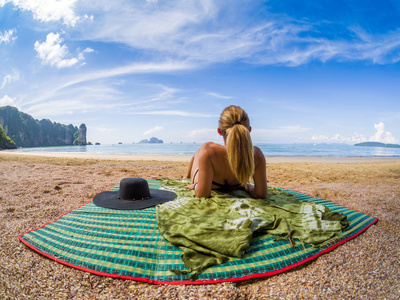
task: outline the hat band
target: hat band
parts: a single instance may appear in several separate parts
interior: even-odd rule
[[[151,198],[151,196],[147,197],[145,197],[137,199],[133,198],[134,199],[122,199],[123,200],[130,200],[134,201],[139,200],[146,200]],[[120,199],[122,198],[118,197],[118,199]]]

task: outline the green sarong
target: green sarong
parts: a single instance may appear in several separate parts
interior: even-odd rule
[[[160,179],[162,188],[173,191],[178,195],[177,199],[157,206],[157,220],[159,229],[164,238],[181,249],[183,253],[181,258],[188,270],[184,271],[170,270],[177,274],[193,273],[190,278],[194,280],[201,271],[208,267],[226,262],[231,257],[241,258],[249,247],[255,235],[265,234],[273,236],[277,239],[289,239],[293,245],[299,241],[316,247],[341,232],[348,224],[347,217],[337,212],[332,212],[324,205],[297,200],[294,196],[278,189],[268,188],[268,197],[264,199],[253,199],[244,190],[237,190],[225,192],[213,190],[211,198],[195,198],[194,191],[183,188],[189,184],[189,180],[180,180]]]

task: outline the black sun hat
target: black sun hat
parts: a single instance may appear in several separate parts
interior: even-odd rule
[[[120,186],[119,191],[107,191],[97,194],[93,199],[93,203],[98,206],[108,208],[123,210],[139,210],[160,204],[174,199],[178,196],[174,192],[162,190],[149,189],[148,182],[142,178],[125,178],[120,181]]]

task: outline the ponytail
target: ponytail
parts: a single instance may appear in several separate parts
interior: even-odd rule
[[[250,127],[248,115],[243,109],[238,106],[233,106],[233,105],[226,108],[222,113],[219,122],[219,127],[224,135],[227,153],[227,158],[231,169],[239,182],[243,183],[244,187],[247,187],[247,183],[254,173],[254,150],[249,130]]]

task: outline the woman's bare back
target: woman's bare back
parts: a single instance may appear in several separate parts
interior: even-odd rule
[[[221,188],[228,189],[240,188],[241,184],[240,183],[233,173],[229,165],[225,146],[211,142],[209,142],[202,145],[193,156],[189,166],[187,177],[191,179],[191,185],[187,186],[187,188],[194,189],[197,197],[209,197],[212,189],[217,189]],[[266,190],[265,159],[260,149],[254,147],[256,169],[254,174],[258,174],[257,182],[259,186],[259,190]],[[258,198],[264,198],[267,194],[259,193],[261,194],[254,193],[255,190],[253,185],[248,184],[247,189],[251,196]],[[258,168],[263,168],[264,176],[262,172],[256,170],[258,165]],[[261,184],[264,180],[265,184]],[[256,183],[256,178],[253,179]]]

